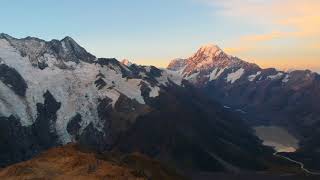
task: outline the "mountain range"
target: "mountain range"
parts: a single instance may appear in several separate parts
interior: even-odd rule
[[[303,152],[306,157],[300,158],[307,163],[311,159],[318,161],[320,147],[316,140],[319,136],[319,132],[320,114],[318,102],[320,101],[320,74],[306,70],[296,70],[288,72],[280,71],[273,68],[264,69],[255,64],[247,62],[236,57],[228,55],[215,45],[207,45],[202,47],[192,56],[186,59],[178,59],[174,60],[169,64],[168,69],[176,72],[200,89],[202,89],[208,97],[222,104],[229,109],[239,112],[243,119],[252,126],[263,125],[274,125],[283,127],[287,129],[299,139],[301,147],[297,153]],[[316,169],[320,168],[320,164],[309,162],[309,166]],[[309,149],[307,154],[304,149]]]
[[[301,140],[303,146],[297,153],[288,155],[302,160],[311,168],[316,169],[320,166],[313,160],[305,161],[310,156],[317,156],[318,148],[316,141],[319,133],[315,131],[311,132],[308,128],[316,129],[320,118],[316,103],[318,99],[319,75],[308,71],[281,72],[274,69],[263,69],[258,66],[228,55],[215,45],[207,45],[202,47],[189,59],[176,59],[165,69],[160,69],[153,66],[140,66],[125,60],[120,62],[114,58],[98,58],[88,52],[70,37],[59,40],[46,41],[32,37],[18,39],[5,34],[0,34],[0,167],[6,167],[15,163],[28,160],[51,148],[73,143],[96,153],[115,152],[126,155],[138,152],[176,169],[179,173],[187,176],[205,172],[223,172],[234,173],[262,171],[268,172],[275,167],[283,169],[293,169],[294,175],[303,173],[294,164],[280,160],[273,156],[274,150],[264,146],[251,127],[257,125],[278,125],[286,128]]]

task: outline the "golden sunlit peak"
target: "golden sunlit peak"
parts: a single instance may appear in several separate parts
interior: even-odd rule
[[[203,54],[210,57],[213,56],[215,56],[221,53],[222,51],[219,46],[218,46],[214,44],[208,44],[201,46],[201,47],[197,52],[195,55],[196,57],[198,53]]]
[[[215,44],[207,44],[202,46],[201,46],[200,50],[211,51],[216,51],[214,52],[219,51],[222,49],[217,45]]]

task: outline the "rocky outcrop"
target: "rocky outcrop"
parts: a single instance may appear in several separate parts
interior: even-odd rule
[[[26,93],[26,89],[28,88],[27,84],[23,78],[15,69],[8,66],[4,64],[0,64],[0,81],[5,84],[5,85],[11,89],[18,95],[23,97]]]

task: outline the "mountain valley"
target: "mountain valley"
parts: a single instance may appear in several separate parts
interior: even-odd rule
[[[190,58],[173,60],[167,69],[138,65],[125,60],[121,62],[114,58],[98,58],[88,52],[69,36],[59,40],[47,41],[32,37],[18,39],[5,34],[0,34],[0,168],[0,178],[39,178],[47,176],[51,173],[58,178],[67,178],[71,176],[84,179],[88,178],[99,179],[108,176],[115,178],[121,174],[121,179],[199,179],[208,179],[222,175],[220,179],[231,179],[231,175],[239,175],[275,179],[280,176],[291,178],[313,178],[311,174],[306,174],[298,165],[282,158],[274,156],[275,150],[262,141],[268,140],[270,127],[278,133],[271,133],[272,145],[278,142],[276,136],[282,136],[281,145],[286,144],[284,148],[276,149],[283,155],[304,163],[307,169],[320,170],[318,137],[320,128],[320,113],[317,103],[320,99],[320,75],[309,70],[285,72],[274,69],[263,69],[256,65],[226,54],[217,45],[207,45],[202,47]],[[88,159],[90,163],[78,162],[82,158]],[[70,167],[63,163],[69,163],[76,166]]]

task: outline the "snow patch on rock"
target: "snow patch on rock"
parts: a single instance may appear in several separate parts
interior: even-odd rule
[[[211,73],[209,77],[209,81],[212,81],[218,79],[220,76],[225,70],[225,68],[221,69],[217,68],[215,68]]]
[[[156,86],[154,87],[150,87],[151,90],[149,94],[150,95],[148,96],[153,98],[159,96],[159,94],[160,88]]]
[[[195,73],[185,78],[187,79],[187,80],[193,83],[197,82],[198,74],[199,76],[200,72],[196,72],[198,73]]]
[[[248,80],[252,82],[253,81],[260,75],[261,75],[261,71],[256,72],[258,73],[248,76]]]
[[[276,73],[278,74],[268,76],[267,78],[271,80],[280,79],[284,74],[281,72]]]
[[[290,78],[290,76],[291,75],[287,74],[282,81],[284,83],[285,83],[289,82]]]
[[[162,71],[161,76],[156,78],[156,79],[159,83],[161,85],[167,86],[169,82],[169,81],[175,83],[175,84],[180,86],[182,83],[183,78],[179,71],[174,71],[166,69],[162,69]]]
[[[235,72],[228,74],[227,78],[227,82],[231,82],[231,84],[232,84],[237,81],[237,80],[241,78],[245,71],[243,68],[238,69],[236,72]]]

